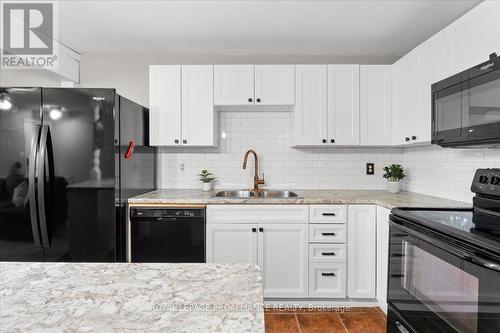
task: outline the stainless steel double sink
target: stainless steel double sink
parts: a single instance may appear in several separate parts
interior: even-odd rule
[[[246,199],[245,198],[266,198],[273,199],[300,198],[300,197],[297,193],[290,191],[284,191],[268,190],[264,190],[257,192],[249,190],[234,190],[230,191],[221,191],[215,194],[214,197],[221,198]]]

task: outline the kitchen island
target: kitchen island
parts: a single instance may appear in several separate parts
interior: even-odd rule
[[[150,264],[128,263],[30,263],[0,262],[0,332],[24,331],[70,332],[78,331],[101,332],[264,332],[264,327],[262,283],[261,272],[255,265],[245,264]]]

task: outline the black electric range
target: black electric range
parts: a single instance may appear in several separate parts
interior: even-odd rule
[[[392,210],[390,220],[389,253],[388,312],[388,332],[500,332],[500,169],[477,169],[471,188],[475,195],[471,209],[397,208]]]

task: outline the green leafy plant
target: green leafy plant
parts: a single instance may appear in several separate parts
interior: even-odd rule
[[[197,175],[200,177],[200,181],[204,183],[209,183],[216,179],[216,177],[214,177],[212,173],[211,173],[207,170],[202,170],[200,174]]]
[[[391,164],[391,165],[384,167],[385,174],[382,176],[390,181],[395,182],[399,181],[405,177],[406,177],[406,175],[402,166],[398,164]]]

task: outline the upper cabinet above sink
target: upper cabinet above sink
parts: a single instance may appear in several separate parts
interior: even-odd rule
[[[214,104],[223,106],[228,105],[291,105],[295,104],[294,80],[294,65],[214,65]]]

